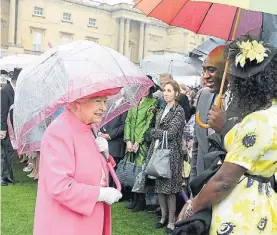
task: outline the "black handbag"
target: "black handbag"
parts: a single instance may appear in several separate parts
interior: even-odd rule
[[[116,173],[121,184],[125,187],[133,187],[135,183],[137,175],[142,171],[142,166],[137,166],[135,163],[135,158],[133,162],[128,161],[127,156],[128,153],[126,153],[123,159],[123,160],[120,161],[117,167]]]

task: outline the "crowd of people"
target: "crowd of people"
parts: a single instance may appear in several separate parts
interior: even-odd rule
[[[93,227],[93,234],[110,234],[110,211],[106,204],[111,205],[122,197],[130,202],[125,207],[133,212],[147,210],[156,214],[160,220],[154,225],[155,229],[165,228],[165,233],[174,235],[195,234],[225,235],[232,234],[277,234],[277,187],[276,183],[277,161],[277,50],[273,48],[266,49],[262,43],[248,37],[248,43],[258,43],[262,49],[258,52],[249,50],[250,57],[241,49],[240,45],[246,42],[244,37],[223,46],[219,46],[212,50],[204,61],[201,87],[191,88],[176,82],[171,74],[162,74],[158,85],[154,85],[136,107],[118,116],[100,129],[95,144],[89,136],[91,127],[87,124],[99,123],[105,111],[105,102],[108,96],[116,94],[117,90],[106,91],[72,103],[47,129],[43,138],[40,154],[38,152],[24,155],[22,161],[29,164],[22,170],[32,172],[29,176],[39,180],[35,222],[35,234],[48,235],[47,225],[56,218],[52,234],[92,234],[89,226]],[[108,151],[115,161],[119,180],[130,167],[134,173],[127,175],[127,181],[123,183],[122,194],[113,187],[114,183],[98,158],[91,159],[88,155],[98,155],[97,146],[102,151]],[[222,97],[219,95],[226,62],[226,48],[238,53],[228,58],[230,62]],[[2,186],[14,181],[10,162],[7,175],[2,171]],[[8,136],[7,124],[1,122],[1,145]],[[65,230],[60,228],[61,224],[69,221],[73,223]],[[91,117],[91,112],[100,110],[101,115]],[[4,92],[8,89],[4,87],[1,92],[1,98],[5,101]],[[198,120],[208,124],[208,128],[203,128]],[[5,152],[6,159],[10,159],[9,151]],[[62,126],[64,132],[56,131]],[[39,154],[43,157],[39,165]],[[68,156],[59,158],[65,152]],[[105,206],[96,203],[105,202]],[[101,188],[95,189],[95,184]]]

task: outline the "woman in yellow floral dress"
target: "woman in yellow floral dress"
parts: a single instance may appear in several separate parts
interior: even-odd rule
[[[212,205],[213,211],[211,225],[209,235],[277,235],[277,195],[271,186],[271,181],[274,175],[277,171],[277,53],[273,48],[269,51],[266,50],[266,46],[250,38],[248,43],[241,43],[243,41],[237,41],[230,44],[233,53],[237,52],[234,57],[230,56],[231,69],[230,72],[233,76],[230,86],[230,90],[233,98],[238,98],[240,108],[245,111],[242,113],[241,122],[234,127],[225,137],[225,146],[227,153],[225,160],[218,172],[212,177],[199,194],[195,197],[187,208],[185,214],[185,219],[196,213]],[[245,45],[247,44],[247,51],[243,50]],[[244,58],[239,55],[245,56]]]

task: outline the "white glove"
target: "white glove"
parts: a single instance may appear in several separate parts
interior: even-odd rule
[[[7,131],[0,131],[0,139],[5,139],[7,134]]]
[[[109,151],[108,142],[105,138],[101,137],[97,137],[95,140],[100,152],[104,152],[105,154],[109,155]]]
[[[116,202],[117,202],[122,198],[122,194],[117,189],[110,187],[101,187],[100,189],[100,193],[98,199],[99,202],[104,202],[110,205],[111,205]]]

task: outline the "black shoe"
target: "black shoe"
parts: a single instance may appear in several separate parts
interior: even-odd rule
[[[9,183],[13,183],[14,181],[10,178],[5,178],[4,181]]]
[[[16,180],[12,180],[11,178],[4,178],[3,181],[9,184],[16,184],[20,182]]]
[[[165,231],[166,234],[172,234],[174,230],[170,229],[171,228],[166,228]]]
[[[19,182],[10,178],[5,178],[2,180],[8,183],[11,183],[14,184]]]
[[[166,226],[167,224],[167,222],[162,223],[158,222],[160,223],[156,223],[155,228],[156,229],[160,229]]]
[[[135,207],[137,204],[137,200],[133,200],[129,202],[125,207],[125,208],[130,209],[136,208]]]
[[[130,201],[125,207],[125,208],[130,209],[134,209],[136,206],[138,202],[138,194],[136,193],[134,193],[134,200]]]
[[[144,194],[140,194],[138,197],[138,201],[136,205],[132,210],[132,212],[135,212],[144,211],[146,207],[145,195]]]
[[[1,181],[1,186],[8,186],[8,182],[4,181]]]

